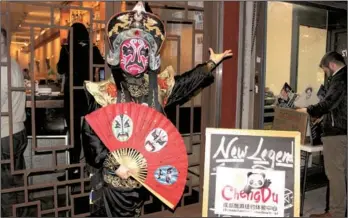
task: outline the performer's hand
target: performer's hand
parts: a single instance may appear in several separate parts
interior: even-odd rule
[[[298,112],[305,113],[307,113],[307,108],[300,108],[295,110]]]
[[[116,175],[120,177],[122,179],[128,179],[131,174],[130,170],[126,167],[122,165],[120,165],[118,169],[117,169],[115,173],[116,173]]]
[[[216,64],[220,63],[223,59],[228,58],[233,56],[232,50],[227,50],[222,53],[218,54],[215,54],[213,50],[211,49],[213,48],[209,48],[210,56],[210,60],[211,60]]]

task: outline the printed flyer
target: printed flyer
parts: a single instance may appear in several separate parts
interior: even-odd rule
[[[217,167],[216,178],[215,207],[215,214],[234,216],[251,217],[284,217],[285,176],[285,171],[267,170],[246,169],[222,167]]]
[[[280,92],[280,95],[278,96],[277,103],[278,101],[277,105],[280,107],[287,108],[294,108],[294,103],[298,96],[297,95],[293,90],[288,83],[285,83],[283,86],[283,87]]]

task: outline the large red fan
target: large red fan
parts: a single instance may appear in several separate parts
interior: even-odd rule
[[[110,105],[97,110],[86,116],[85,119],[101,140],[110,151],[117,162],[126,166],[133,171],[132,176],[135,179],[151,192],[169,207],[174,209],[181,198],[185,187],[187,175],[188,162],[187,158],[186,147],[180,134],[174,125],[165,116],[153,109],[144,105],[133,103],[121,103]]]

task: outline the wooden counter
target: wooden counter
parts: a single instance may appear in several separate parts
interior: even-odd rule
[[[64,108],[64,99],[63,101],[64,95],[53,95],[55,96],[49,95],[42,95],[40,96],[35,96],[35,108],[42,108],[51,109]],[[26,108],[31,108],[32,103],[31,99],[31,95],[27,95],[26,98]]]

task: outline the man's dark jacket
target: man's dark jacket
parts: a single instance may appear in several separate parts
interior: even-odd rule
[[[310,106],[307,108],[308,114],[312,117],[319,118],[323,116],[323,136],[347,135],[347,66],[345,66],[335,74],[329,78],[327,84],[325,97],[322,101],[315,105]]]

